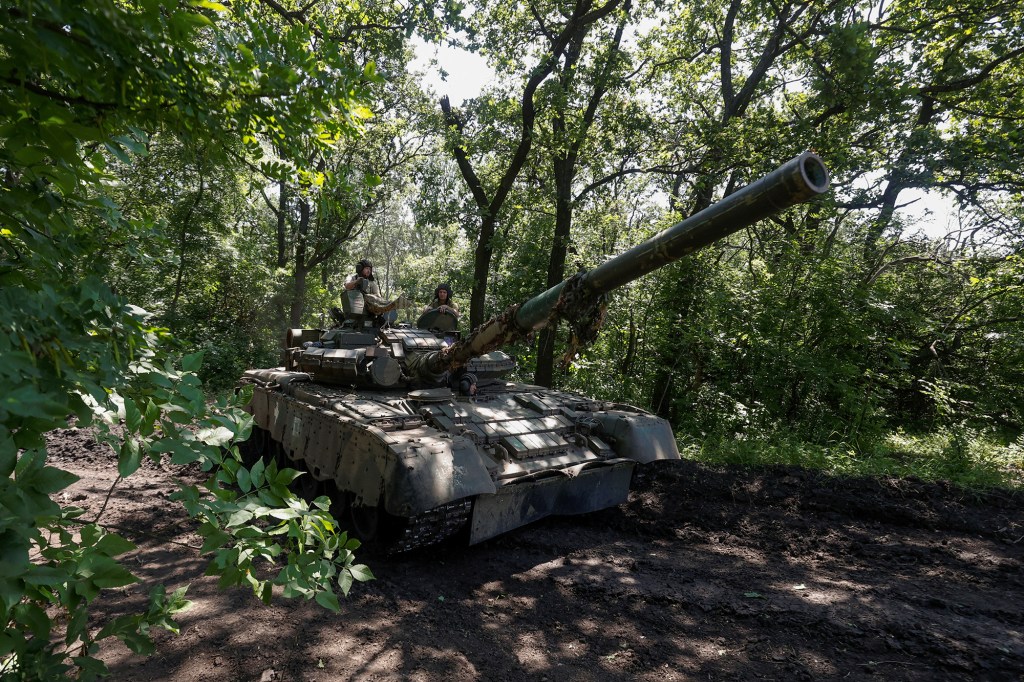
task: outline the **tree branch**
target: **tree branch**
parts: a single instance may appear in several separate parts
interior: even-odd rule
[[[882,273],[898,265],[914,262],[933,262],[948,266],[952,264],[950,261],[945,261],[934,256],[924,255],[915,255],[896,259],[882,264],[869,276],[865,283],[866,286],[870,286],[880,277]]]
[[[1016,57],[1024,55],[1024,47],[1020,47],[994,60],[969,77],[948,83],[926,86],[919,89],[918,93],[924,95],[930,95],[960,91],[978,84],[987,78],[990,73],[1001,65]]]

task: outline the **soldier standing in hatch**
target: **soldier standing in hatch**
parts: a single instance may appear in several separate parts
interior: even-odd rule
[[[432,302],[423,308],[422,315],[432,310],[438,309],[443,313],[451,313],[455,318],[459,318],[459,312],[457,304],[452,299],[452,292],[449,284],[443,283],[438,286],[435,290],[435,297]]]
[[[389,302],[382,297],[373,275],[373,263],[367,259],[361,259],[356,266],[356,273],[345,282],[344,287],[347,290],[357,289],[362,293],[365,305],[370,312],[377,316],[395,309],[408,307],[408,302],[403,294],[393,301]]]

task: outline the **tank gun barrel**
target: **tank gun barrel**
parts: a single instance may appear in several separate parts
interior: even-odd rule
[[[807,151],[792,159],[767,175],[623,253],[611,258],[596,268],[567,279],[519,306],[515,306],[484,324],[466,339],[442,351],[434,367],[440,371],[442,363],[449,368],[456,368],[471,359],[546,326],[555,319],[581,319],[580,307],[596,311],[596,304],[605,294],[756,222],[825,192],[829,186],[829,174],[822,160],[814,153]]]
[[[765,176],[623,253],[611,258],[596,268],[583,274],[581,286],[593,295],[605,294],[771,215],[825,192],[829,184],[828,172],[820,157],[811,152],[804,152]],[[522,305],[515,318],[516,326],[525,331],[542,328],[546,323],[566,284],[566,280]]]

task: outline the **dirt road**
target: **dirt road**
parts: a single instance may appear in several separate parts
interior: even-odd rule
[[[118,680],[205,680],[756,680],[1024,680],[1024,496],[1003,493],[975,496],[941,485],[892,480],[837,480],[799,469],[740,470],[682,461],[650,465],[639,474],[627,505],[586,516],[547,520],[474,547],[437,549],[401,559],[361,558],[369,563],[378,580],[357,586],[338,616],[313,605],[280,600],[266,608],[243,590],[219,591],[194,548],[201,544],[190,522],[168,498],[181,471],[151,465],[117,486],[102,518],[140,546],[125,562],[144,582],[105,597],[96,618],[140,608],[154,580],[174,588],[190,582],[194,608],[181,616],[181,636],[158,634],[158,654],[143,659],[116,643],[101,652]],[[51,462],[83,477],[66,495],[77,505],[98,511],[117,473],[113,457],[76,430],[52,434]]]

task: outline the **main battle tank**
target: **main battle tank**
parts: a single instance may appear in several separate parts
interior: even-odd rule
[[[543,387],[505,381],[515,363],[499,349],[557,320],[569,322],[575,346],[592,340],[601,324],[608,292],[757,221],[826,191],[829,174],[819,157],[807,151],[756,182],[592,270],[578,274],[483,324],[466,338],[460,338],[452,319],[434,310],[422,316],[416,325],[390,325],[366,311],[358,294],[351,293],[336,326],[328,330],[290,330],[282,368],[248,370],[241,381],[255,388],[248,408],[256,424],[244,451],[251,460],[272,455],[309,474],[297,479],[304,496],[330,495],[336,515],[365,540],[376,540],[392,552],[427,546],[464,531],[471,545],[550,515],[581,514],[624,503],[635,465],[680,457],[669,423],[638,408]]]

